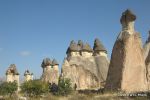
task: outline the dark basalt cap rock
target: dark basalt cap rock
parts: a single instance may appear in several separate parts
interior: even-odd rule
[[[82,40],[78,40],[78,49],[79,51],[82,50],[83,44]]]
[[[12,73],[14,75],[19,75],[19,73],[18,72],[15,64],[11,64],[9,68],[7,69],[6,74],[6,75]]]
[[[78,44],[81,48],[83,45],[83,44],[82,40],[78,40]]]
[[[81,51],[93,52],[93,50],[87,42],[86,44],[84,44]]]
[[[55,65],[59,65],[56,59],[53,59],[52,63],[53,67]]]
[[[94,42],[94,45],[93,50],[96,51],[105,51],[107,54],[107,51],[101,42],[97,37]]]
[[[66,53],[68,54],[70,52],[75,51],[73,52],[78,51],[80,51],[78,49],[78,45],[72,40],[69,47],[68,48]]]
[[[29,70],[26,70],[24,74],[24,76],[29,75],[31,75]]]
[[[52,65],[52,60],[51,62],[50,58],[47,58],[43,59],[43,61],[41,65],[42,68],[43,66],[43,68],[47,66]]]
[[[126,11],[122,13],[122,16],[120,20],[121,24],[125,22],[126,23],[133,21],[137,20],[136,19],[136,15],[131,12],[131,10],[127,9]]]

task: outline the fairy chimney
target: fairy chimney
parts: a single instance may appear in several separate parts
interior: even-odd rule
[[[85,44],[80,40],[79,40],[77,45],[78,49],[77,49],[80,54],[80,56],[68,56],[64,59],[61,71],[61,77],[65,78],[69,78],[71,81],[73,89],[75,86],[76,88],[76,90],[94,89],[98,89],[104,87],[103,83],[104,84],[105,83],[108,70],[109,63],[106,57],[99,55],[101,56],[93,56],[93,50],[88,43],[85,43]]]
[[[93,48],[94,52],[94,56],[103,56],[107,57],[107,52],[105,48],[101,42],[97,37],[94,42],[94,47]]]
[[[83,44],[81,51],[81,53],[82,57],[91,57],[93,54],[93,50],[88,43],[84,43],[86,44]]]
[[[59,64],[56,59],[53,59],[52,63],[53,69],[53,76],[50,78],[52,79],[51,83],[56,83],[57,84],[58,83],[59,75]]]
[[[26,70],[24,74],[25,80],[26,81],[34,80],[33,79],[33,73],[29,73],[31,72],[28,70]]]
[[[15,82],[13,81],[17,82],[18,86],[18,92],[20,90],[19,87],[20,83],[19,85],[19,73],[18,72],[15,64],[11,64],[9,68],[7,69],[6,74],[6,81],[9,82]]]
[[[79,51],[78,46],[75,42],[76,41],[72,40],[69,47],[68,48],[66,53],[68,57],[73,57],[80,56],[80,55]]]
[[[52,61],[51,62],[50,58],[47,58],[43,59],[43,61],[41,65],[41,66],[43,69],[43,74],[42,72],[41,80],[47,82],[51,83],[55,83],[58,84],[59,72],[58,65],[59,65],[55,59]]]
[[[141,39],[138,33],[134,31],[134,22],[136,18],[136,17],[130,10],[126,10],[122,15],[121,20],[120,19],[122,26],[122,30],[119,35],[114,45],[111,57],[110,65],[109,67],[108,74],[105,87],[107,91],[108,90],[120,90],[124,91],[128,93],[136,92],[147,91],[147,84],[146,73],[146,69],[143,55],[142,50],[142,44]]]
[[[15,64],[11,64],[9,68],[7,69],[6,74],[6,81],[9,82],[13,82],[16,81],[19,85],[19,73],[18,72]]]

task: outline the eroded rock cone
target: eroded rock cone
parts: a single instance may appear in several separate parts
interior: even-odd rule
[[[58,84],[59,74],[59,68],[58,67],[59,65],[55,59],[54,58],[52,62],[50,59],[51,58],[47,58],[43,59],[43,61],[41,65],[42,69],[43,67],[43,72],[41,78],[42,81],[48,82],[52,84],[53,83]]]
[[[78,41],[78,44],[74,43],[75,44],[74,47],[70,46],[69,48],[73,48],[75,49],[70,49],[67,53],[67,58],[65,58],[62,66],[62,70],[61,75],[62,77],[71,79],[72,87],[76,87],[77,90],[92,89],[98,89],[101,87],[103,87],[103,85],[106,80],[107,73],[109,64],[109,61],[108,61],[106,52],[103,52],[106,54],[101,55],[101,53],[99,53],[104,51],[102,49],[101,51],[101,47],[97,47],[100,49],[96,49],[93,50],[88,43],[84,44],[83,44],[82,40]],[[97,55],[93,55],[94,51],[96,54]]]
[[[110,64],[107,78],[105,87],[107,91],[108,90],[121,90],[127,92],[127,93],[134,92],[146,91],[147,89],[146,69],[142,50],[142,44],[141,39],[139,33],[135,32],[134,29],[134,22],[136,18],[136,17],[130,10],[126,10],[122,15],[121,20],[120,19],[122,26],[122,30],[117,39],[114,45],[112,53],[111,60]]]

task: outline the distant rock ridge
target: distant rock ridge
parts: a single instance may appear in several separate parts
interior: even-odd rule
[[[103,87],[104,84],[106,79],[109,63],[107,56],[107,52],[103,45],[102,44],[98,39],[96,39],[94,45],[93,50],[88,43],[86,43],[84,44],[80,39],[76,44],[75,41],[71,41],[70,45],[67,50],[66,55],[67,53],[67,58],[65,58],[62,67],[61,76],[65,78],[67,78],[71,79],[72,85],[73,88],[76,84],[78,90],[91,89],[96,89],[102,87]]]
[[[147,91],[147,85],[146,70],[142,48],[142,44],[141,39],[138,33],[134,31],[134,20],[135,22],[136,17],[130,10],[126,10],[122,15],[121,20],[120,19],[122,26],[122,30],[119,35],[114,45],[111,57],[111,59],[108,74],[105,87],[107,91],[108,90],[120,90],[124,91],[128,93],[134,92]]]

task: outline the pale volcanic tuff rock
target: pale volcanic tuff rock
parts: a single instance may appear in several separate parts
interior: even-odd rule
[[[24,74],[25,79],[24,77],[25,81],[27,81],[33,80],[33,73],[29,73],[31,72],[28,70],[26,70]]]
[[[138,33],[134,31],[134,22],[136,18],[136,17],[130,10],[126,10],[122,15],[121,20],[120,19],[122,26],[122,30],[119,35],[114,45],[111,57],[111,61],[110,64],[107,78],[105,87],[107,91],[108,90],[119,90],[117,89],[124,91],[128,93],[134,92],[147,91],[147,84],[146,73],[146,69],[143,55],[142,50],[142,44],[141,39]]]
[[[46,58],[44,59],[43,60],[43,61],[41,65],[41,66],[43,69],[43,73],[41,77],[41,80],[46,82],[58,84],[59,74],[59,70],[58,66],[60,65],[58,63],[54,58],[52,62],[50,59],[51,58]]]
[[[147,74],[148,84],[149,91],[150,89],[150,30],[149,32],[149,36],[145,44],[144,45],[144,51],[143,49],[144,53],[144,57],[147,70]]]
[[[84,44],[83,43],[81,40],[79,40],[77,45],[74,41],[70,43],[70,46],[68,47],[67,54],[67,58],[64,59],[64,62],[62,66],[62,70],[61,75],[62,77],[71,79],[72,85],[74,87],[76,83],[76,85],[78,90],[91,89],[96,89],[102,87],[103,83],[105,82],[108,68],[109,64],[109,62],[106,56],[100,55],[101,54],[93,56],[93,54],[95,51],[92,49],[88,43]],[[106,53],[106,50],[102,50],[100,49],[96,51],[97,52],[102,52]],[[71,46],[75,45],[74,46],[74,47]],[[98,43],[94,44],[95,45]],[[99,40],[98,42],[100,42]],[[99,44],[98,46],[100,46]]]
[[[19,74],[17,70],[17,68],[15,64],[11,64],[7,70],[6,73],[6,81],[8,82],[12,82],[16,81],[18,85],[18,92],[20,90],[19,87],[20,83],[19,85]]]
[[[8,82],[12,82],[17,81],[19,85],[19,73],[18,72],[15,64],[11,64],[7,70],[6,73],[6,81]]]

